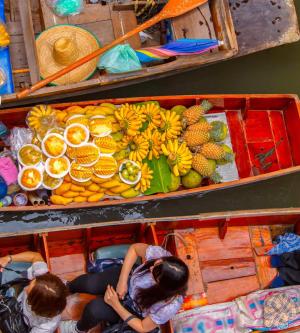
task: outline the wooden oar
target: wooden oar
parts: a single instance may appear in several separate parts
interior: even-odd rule
[[[33,92],[38,90],[62,76],[77,68],[87,62],[99,56],[107,51],[113,47],[119,44],[128,39],[134,35],[150,27],[163,20],[173,18],[181,15],[207,2],[209,0],[169,0],[162,10],[155,16],[144,23],[140,25],[133,30],[109,44],[78,60],[72,64],[48,77],[38,82],[31,87],[22,91],[16,95],[19,99],[27,96]]]

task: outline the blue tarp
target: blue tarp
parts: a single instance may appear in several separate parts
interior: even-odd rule
[[[0,87],[0,96],[4,94],[7,94],[15,92],[14,91],[13,81],[12,72],[10,60],[9,48],[3,48],[5,49],[0,49],[0,67],[6,74],[7,78],[7,82],[4,86]],[[4,0],[0,0],[0,20],[5,21],[4,4]]]

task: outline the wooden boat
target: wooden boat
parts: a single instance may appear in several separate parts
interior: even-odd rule
[[[171,58],[167,61],[145,68],[140,71],[121,74],[108,74],[97,72],[90,80],[66,86],[53,86],[44,88],[34,93],[25,103],[34,103],[40,98],[47,101],[68,96],[82,95],[83,91],[87,92],[104,90],[145,81],[181,72],[188,69],[210,64],[231,58],[236,55],[240,56],[275,46],[299,40],[298,22],[293,2],[281,4],[279,14],[277,7],[266,3],[263,7],[255,2],[245,2],[237,9],[233,4],[230,8],[228,0],[213,0],[193,11],[173,20],[171,24],[175,37],[200,38],[217,38],[224,43],[219,49],[199,56],[190,56]],[[39,81],[39,72],[37,56],[35,49],[35,36],[52,25],[69,23],[81,26],[89,29],[100,39],[101,43],[106,44],[135,27],[137,23],[131,0],[123,5],[107,4],[103,1],[93,4],[89,1],[84,1],[84,13],[67,19],[55,16],[47,6],[45,0],[31,0],[19,1],[14,0],[5,2],[5,11],[8,29],[11,36],[11,43],[10,48],[14,87],[17,92]],[[164,35],[156,34],[154,39],[142,45],[139,36],[128,41],[133,47],[137,48],[160,44]],[[15,93],[13,93],[2,96],[2,104],[13,104],[17,102]],[[265,22],[269,16],[270,24],[260,22]],[[199,23],[191,26],[190,21]],[[280,17],[272,23],[274,17]],[[258,31],[252,27],[259,27]],[[253,18],[251,12],[255,13]]]
[[[89,101],[77,103],[69,103],[52,105],[57,109],[64,109],[75,104],[80,106],[95,105],[104,102],[119,104],[127,102],[131,103],[145,101],[158,101],[163,108],[169,109],[178,104],[189,106],[198,104],[204,99],[208,99],[214,106],[210,113],[225,112],[235,156],[235,160],[239,176],[238,180],[216,184],[209,184],[193,189],[180,189],[174,192],[156,194],[128,199],[103,200],[95,203],[74,203],[66,206],[58,205],[31,206],[17,207],[12,206],[0,208],[1,221],[18,220],[25,216],[34,212],[44,214],[43,220],[47,222],[47,215],[52,211],[59,211],[66,215],[71,214],[80,215],[84,218],[83,208],[91,213],[95,212],[95,216],[91,218],[90,223],[97,221],[117,221],[123,218],[133,219],[129,212],[133,212],[140,218],[151,218],[160,217],[165,207],[174,211],[173,205],[180,202],[180,211],[166,216],[186,216],[209,212],[232,210],[268,208],[274,207],[283,208],[292,206],[286,203],[287,191],[291,189],[284,181],[278,188],[278,195],[273,198],[273,203],[271,207],[262,207],[263,203],[262,197],[269,195],[262,191],[261,186],[268,190],[267,182],[284,180],[288,176],[298,175],[300,170],[300,157],[299,148],[300,140],[298,129],[300,125],[299,102],[298,97],[294,95],[195,95],[189,96],[153,97],[107,100]],[[30,108],[4,109],[0,115],[0,119],[9,127],[25,125],[25,117]],[[239,208],[239,203],[242,199],[238,191],[246,187],[251,190],[248,194],[259,197],[259,203],[245,208]],[[197,213],[189,211],[189,200],[195,200],[194,205],[197,209]],[[231,193],[235,196],[229,200],[224,199]],[[219,201],[213,197],[219,193]],[[293,182],[290,186],[295,186],[295,179]],[[247,202],[252,203],[250,197]],[[295,207],[299,206],[296,202]]]
[[[40,252],[49,266],[51,272],[56,274],[65,279],[70,280],[86,271],[86,265],[91,253],[102,247],[141,242],[157,245],[165,244],[168,250],[182,258],[190,268],[191,276],[188,291],[188,295],[205,293],[208,304],[214,304],[230,301],[238,297],[267,287],[276,275],[276,270],[269,266],[267,252],[272,246],[272,238],[287,231],[299,232],[299,224],[300,212],[298,208],[298,211],[256,212],[245,212],[241,214],[227,213],[227,215],[212,215],[193,220],[189,219],[176,221],[171,219],[169,221],[153,223],[134,223],[82,228],[77,230],[62,230],[38,234],[7,236],[0,235],[0,256],[17,253],[28,250]],[[94,297],[81,294],[72,297],[64,314],[65,319],[78,319],[85,304]],[[163,327],[163,332],[173,333],[172,325],[169,323]],[[298,327],[277,332],[299,332]],[[93,333],[100,332],[98,327]]]

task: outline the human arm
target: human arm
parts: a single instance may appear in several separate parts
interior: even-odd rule
[[[124,321],[129,317],[132,315],[120,302],[117,292],[110,286],[108,286],[104,297],[105,302],[113,308],[118,314],[122,319]],[[131,319],[128,323],[128,325],[136,331],[140,333],[145,333],[151,331],[157,327],[157,324],[152,320],[150,316],[147,316],[147,317],[143,319],[135,318]]]
[[[117,286],[116,288],[117,294],[118,294],[120,299],[123,299],[127,292],[128,288],[128,278],[133,266],[135,263],[138,257],[141,257],[144,261],[145,259],[147,249],[149,246],[148,244],[140,243],[135,243],[130,246],[128,251],[125,257],[124,261]]]
[[[28,251],[13,255],[8,255],[0,258],[0,266],[5,267],[11,262],[27,262],[31,263],[38,262],[44,262],[44,260],[40,254],[36,252]]]

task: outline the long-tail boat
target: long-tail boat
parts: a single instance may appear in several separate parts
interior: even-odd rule
[[[190,12],[172,20],[168,23],[175,39],[184,38],[215,38],[222,42],[218,48],[199,55],[173,57],[143,68],[142,70],[119,74],[108,74],[102,71],[98,71],[88,80],[70,84],[45,87],[33,93],[29,99],[22,102],[27,103],[35,103],[41,100],[46,101],[73,96],[80,95],[84,92],[100,91],[133,84],[182,72],[189,69],[218,62],[237,56],[241,56],[283,44],[299,40],[299,31],[296,13],[293,1],[276,6],[269,2],[262,5],[254,1],[230,4],[228,0],[213,0]],[[137,21],[134,10],[136,2],[130,1],[119,3],[111,1],[84,1],[84,9],[82,13],[68,18],[56,16],[47,5],[47,0],[1,1],[0,2],[1,20],[5,10],[5,14],[8,31],[11,37],[10,52],[10,59],[7,52],[3,54],[3,65],[11,61],[11,67],[7,76],[8,80],[6,93],[1,93],[4,88],[0,89],[2,106],[16,104],[16,93],[34,84],[40,80],[39,62],[35,39],[39,34],[55,24],[71,24],[90,30],[100,41],[101,45],[106,45],[136,27]],[[152,37],[142,44],[139,35],[128,40],[134,49],[163,44],[167,29],[164,23],[155,29]],[[139,1],[141,7],[144,1]]]
[[[90,105],[98,105],[103,102],[117,104],[156,101],[164,108],[169,109],[176,105],[181,104],[187,107],[201,103],[203,99],[209,100],[213,106],[209,114],[225,112],[235,158],[239,179],[218,184],[206,183],[197,188],[191,189],[179,188],[176,192],[161,193],[129,199],[119,198],[111,200],[106,199],[93,203],[73,203],[69,205],[18,206],[0,207],[0,227],[2,235],[29,234],[33,232],[46,232],[56,230],[66,230],[103,225],[117,225],[125,223],[134,223],[192,219],[227,216],[235,213],[239,216],[250,215],[257,210],[270,215],[279,209],[283,210],[289,208],[291,213],[295,211],[289,207],[300,207],[298,191],[298,186],[300,179],[299,129],[300,121],[298,96],[292,95],[195,95],[193,96],[182,96],[156,97],[104,100],[60,104],[52,105],[57,109],[62,110],[73,105],[84,107]],[[3,110],[0,115],[0,120],[10,128],[17,126],[25,126],[25,119],[30,107]]]
[[[87,271],[87,264],[93,252],[94,259],[106,259],[109,253],[112,258],[121,258],[124,254],[124,246],[137,242],[144,242],[150,244],[164,246],[170,251],[184,260],[190,268],[191,276],[187,294],[209,305],[232,301],[238,297],[263,289],[267,289],[269,285],[276,275],[276,270],[270,267],[267,253],[272,247],[272,239],[278,235],[290,231],[299,232],[299,226],[300,210],[288,210],[258,211],[239,213],[208,214],[197,219],[174,220],[170,219],[163,222],[145,223],[130,223],[120,221],[117,225],[107,225],[91,227],[87,226],[74,230],[58,230],[51,232],[45,232],[11,236],[0,234],[0,256],[31,250],[40,252],[47,263],[51,272],[66,280],[70,280]],[[78,320],[84,307],[95,296],[80,294],[76,294],[70,298],[67,308],[64,314],[64,319]],[[172,321],[161,328],[165,332],[174,332]],[[277,332],[298,332],[299,328],[295,327],[288,330],[281,330]],[[184,304],[187,310],[189,306],[189,296]],[[98,327],[92,332],[100,332]]]

